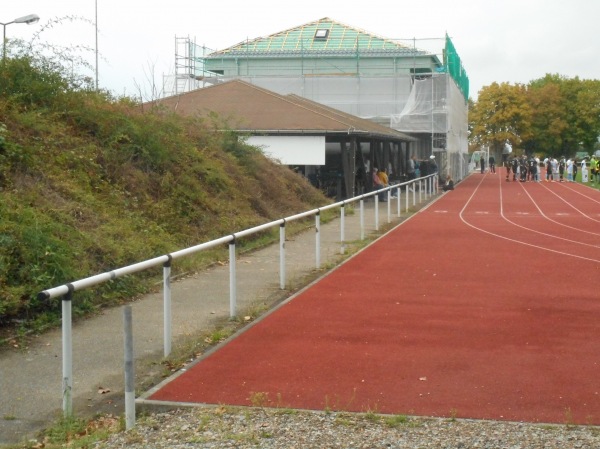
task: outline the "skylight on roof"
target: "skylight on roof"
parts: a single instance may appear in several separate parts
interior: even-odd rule
[[[327,39],[329,31],[329,29],[317,29],[314,36],[314,39],[323,39],[321,40]]]

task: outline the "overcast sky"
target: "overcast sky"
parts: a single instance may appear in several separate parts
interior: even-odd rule
[[[98,21],[99,85],[119,95],[139,95],[139,90],[148,91],[152,79],[158,84],[162,83],[163,75],[173,75],[175,62],[175,37],[187,37],[212,49],[222,49],[246,40],[275,33],[325,17],[391,39],[416,39],[417,45],[427,49],[436,42],[440,52],[443,47],[443,40],[426,40],[430,38],[443,38],[446,33],[451,37],[470,79],[470,96],[476,99],[478,90],[494,82],[525,83],[549,73],[585,79],[600,79],[600,42],[598,23],[600,19],[600,0],[485,0],[373,1],[367,2],[308,0],[292,2],[265,0],[219,2],[215,1],[96,0],[3,0],[0,10],[0,22],[6,23],[23,16],[34,13],[40,16],[40,21],[34,25],[14,24],[6,26],[6,37],[28,40],[52,20],[61,19],[57,24],[39,34],[41,40],[54,45],[88,46],[89,50],[81,52],[95,67],[95,7],[97,1]],[[95,77],[93,69],[88,75]]]

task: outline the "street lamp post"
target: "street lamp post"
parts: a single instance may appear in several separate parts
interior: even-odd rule
[[[4,61],[6,57],[6,26],[15,23],[20,23],[31,24],[39,21],[39,17],[35,14],[29,14],[31,15],[24,16],[13,20],[13,21],[5,23],[0,22],[3,27],[3,49],[2,60]]]

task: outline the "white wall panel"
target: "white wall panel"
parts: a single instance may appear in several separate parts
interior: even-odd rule
[[[250,136],[246,142],[250,145],[258,147],[268,156],[280,162],[285,165],[325,165],[325,136]]]

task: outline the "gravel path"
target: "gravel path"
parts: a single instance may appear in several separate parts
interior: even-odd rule
[[[227,407],[182,410],[150,415],[139,419],[132,430],[112,435],[109,440],[96,444],[97,449],[111,448],[144,449],[234,448],[297,449],[317,448],[372,449],[423,449],[427,448],[446,449],[468,449],[472,448],[491,449],[594,449],[600,447],[600,428],[583,426],[552,425],[483,421],[415,418],[369,414],[355,414],[336,412],[314,412],[278,409],[243,409]]]

